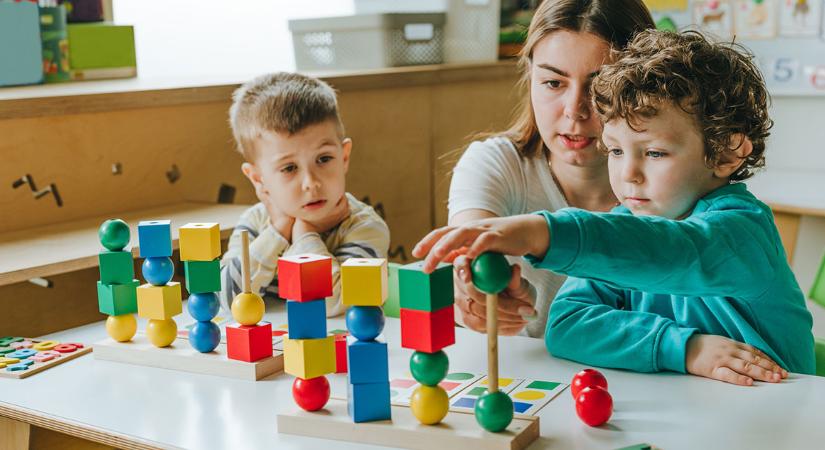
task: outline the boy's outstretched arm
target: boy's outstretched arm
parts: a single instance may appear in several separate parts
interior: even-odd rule
[[[652,313],[623,310],[623,291],[579,278],[569,278],[559,291],[550,309],[545,336],[545,341],[548,351],[555,356],[603,367],[627,369],[642,372],[653,372],[667,370],[684,373],[686,344],[689,338],[696,332],[695,328],[680,327],[671,319]]]

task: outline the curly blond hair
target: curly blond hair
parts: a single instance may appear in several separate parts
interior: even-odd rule
[[[750,139],[753,145],[752,153],[744,158],[743,164],[731,175],[730,181],[740,181],[752,177],[755,169],[765,166],[765,141],[773,124],[768,114],[769,96],[763,78],[754,61],[753,55],[740,45],[733,43],[714,43],[695,31],[680,33],[646,30],[638,34],[624,50],[616,52],[614,63],[604,66],[591,85],[591,93],[595,109],[604,123],[617,119],[624,119],[632,129],[638,120],[654,116],[663,102],[670,102],[695,117],[704,141],[706,165],[716,167],[723,153],[738,149],[742,142],[732,142],[733,135],[740,133]]]

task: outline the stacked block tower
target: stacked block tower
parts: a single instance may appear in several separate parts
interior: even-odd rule
[[[220,329],[212,320],[217,314],[220,306],[217,294],[221,289],[220,272],[220,259],[221,249],[219,224],[215,223],[191,223],[179,228],[179,236],[180,258],[184,266],[186,290],[190,293],[187,303],[187,310],[196,321],[189,333],[189,342],[194,349],[202,353],[209,353],[219,345],[221,336]]]
[[[120,219],[111,219],[102,223],[98,231],[99,241],[107,249],[99,254],[100,280],[97,284],[98,303],[100,312],[108,315],[106,323],[106,330],[110,337],[119,342],[131,341],[137,330],[137,322],[134,315],[138,310],[136,292],[139,282],[134,277],[134,269],[131,251],[123,250],[130,243],[130,230],[128,225]]]
[[[249,260],[249,235],[247,230],[241,230],[242,246],[242,273],[243,277],[242,292],[235,296],[231,305],[231,313],[237,323],[226,326],[227,340],[227,358],[248,362],[253,362],[273,356],[272,339],[272,327],[270,322],[261,322],[265,311],[265,305],[262,298],[251,291]]]
[[[430,275],[422,272],[423,262],[416,262],[398,268],[399,295],[402,347],[415,350],[410,359],[410,371],[416,381],[422,385],[413,392],[410,402],[411,411],[421,423],[430,425],[439,423],[447,414],[449,407],[449,400],[445,390],[438,384],[446,377],[449,367],[449,360],[443,348],[455,343],[454,302],[452,265],[441,264]]]
[[[319,410],[328,402],[330,394],[330,385],[325,375],[336,372],[336,348],[335,337],[327,334],[326,305],[325,298],[331,296],[333,292],[331,257],[308,254],[279,257],[278,266],[279,296],[285,299],[288,319],[288,334],[284,341],[285,372],[296,377],[293,383],[292,392],[296,404],[307,411]]]
[[[174,274],[174,266],[171,259],[172,251],[171,226],[170,220],[154,220],[150,221],[141,221],[138,226],[139,247],[140,257],[145,258],[142,267],[142,274],[147,283],[137,287],[138,316],[149,319],[146,331],[147,336],[152,344],[158,347],[167,347],[173,343],[177,335],[177,325],[173,318],[182,312],[182,300],[180,283],[171,281]]]
[[[349,306],[346,315],[346,325],[350,335],[347,348],[348,368],[348,412],[355,423],[391,419],[387,344],[377,339],[384,327],[384,315],[381,307],[388,295],[388,274],[386,259],[360,258],[350,258],[341,265],[341,296],[343,304]]]

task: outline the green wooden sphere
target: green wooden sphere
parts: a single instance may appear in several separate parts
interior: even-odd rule
[[[484,252],[472,261],[471,268],[473,284],[482,292],[489,294],[497,294],[506,288],[509,282],[511,275],[511,268],[507,260],[502,254],[493,252]]]
[[[410,359],[410,370],[415,380],[424,385],[431,386],[435,386],[445,378],[448,372],[449,366],[449,360],[445,352],[441,351],[434,353],[428,353],[415,351]]]
[[[477,422],[486,430],[492,432],[504,431],[511,422],[513,418],[514,412],[513,402],[507,394],[501,391],[492,393],[488,392],[484,394],[477,400],[474,411]]]
[[[102,223],[98,231],[99,240],[104,247],[111,251],[119,251],[126,247],[130,241],[130,230],[127,223],[120,219],[109,219]]]

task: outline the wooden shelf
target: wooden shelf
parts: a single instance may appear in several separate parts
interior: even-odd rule
[[[206,77],[199,79],[133,79],[92,81],[4,88],[0,88],[0,119],[47,116],[120,110],[126,109],[229,101],[232,93],[240,84],[253,77]],[[324,79],[339,91],[417,86],[445,83],[513,77],[517,69],[515,59],[481,63],[411,66],[359,71],[339,71],[311,72],[307,74]]]
[[[97,231],[101,223],[108,218],[120,218],[129,223],[131,230],[131,247],[133,255],[137,255],[137,225],[140,220],[167,219],[172,221],[173,248],[178,249],[178,227],[190,222],[219,222],[222,240],[229,236],[242,212],[250,205],[214,204],[184,202],[176,204],[136,211],[129,211],[117,214],[40,227],[7,233],[0,235],[0,286],[21,282],[37,277],[44,277],[98,266],[97,254],[104,249],[98,241]]]

